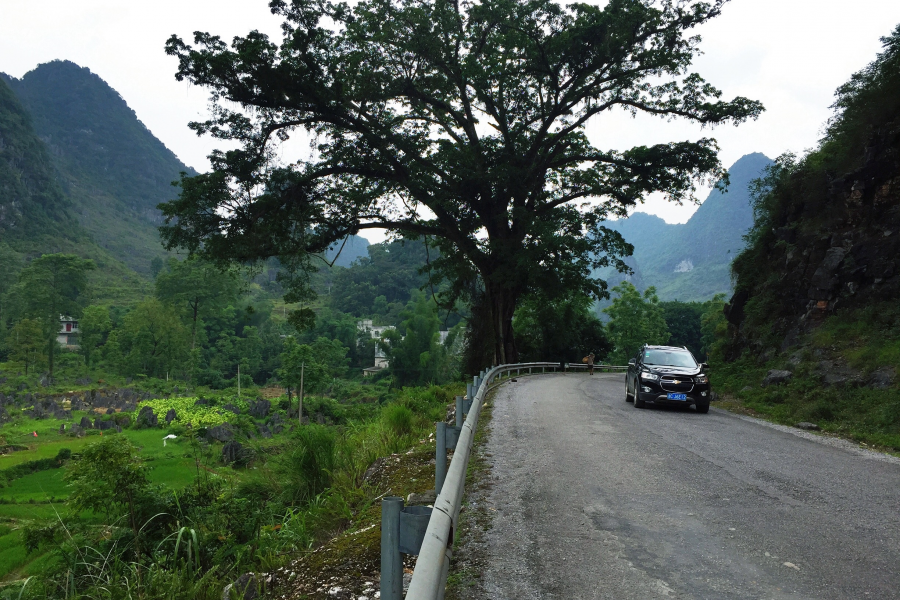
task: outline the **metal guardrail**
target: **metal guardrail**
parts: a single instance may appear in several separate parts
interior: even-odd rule
[[[467,385],[466,400],[457,399],[457,427],[450,427],[440,422],[437,429],[436,488],[437,497],[431,510],[421,507],[403,507],[403,498],[387,497],[382,502],[381,590],[381,600],[399,600],[403,598],[402,581],[403,574],[401,552],[419,555],[406,596],[406,600],[443,600],[448,575],[453,542],[463,498],[466,473],[478,421],[486,394],[492,389],[514,377],[551,372],[574,372],[587,370],[587,364],[538,362],[497,366],[474,377],[472,383]],[[446,463],[446,449],[440,448],[457,437],[454,454],[444,478],[442,472]],[[594,365],[595,372],[620,372],[628,366]],[[471,405],[464,423],[461,423],[461,411],[470,400]],[[422,533],[425,517],[428,525]]]

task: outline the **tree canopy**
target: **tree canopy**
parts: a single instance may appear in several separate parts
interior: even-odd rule
[[[654,287],[648,287],[642,295],[630,282],[625,281],[612,290],[618,294],[611,305],[603,311],[609,315],[608,334],[614,348],[610,360],[614,364],[622,365],[632,358],[643,344],[665,344],[670,340],[670,334],[665,317]]]
[[[53,375],[55,350],[57,345],[56,338],[60,325],[60,317],[66,316],[73,318],[80,318],[84,303],[84,293],[88,285],[87,273],[96,268],[95,263],[69,254],[46,254],[31,261],[18,275],[17,282],[10,291],[17,316],[35,319],[41,323],[48,349],[49,374]]]
[[[585,4],[561,5],[550,0],[490,0],[458,3],[441,0],[368,0],[353,4],[300,0],[271,0],[270,9],[284,20],[281,45],[255,30],[229,45],[218,36],[196,31],[193,46],[172,35],[166,51],[180,60],[176,78],[211,89],[212,117],[190,127],[240,148],[211,154],[212,172],[182,179],[179,199],[160,205],[167,218],[161,234],[169,248],[179,246],[219,259],[255,260],[269,256],[289,257],[298,268],[310,267],[308,253],[321,252],[346,235],[375,228],[429,241],[441,254],[428,265],[432,279],[448,278],[444,302],[477,293],[488,306],[497,362],[517,360],[511,320],[519,299],[526,293],[607,295],[605,281],[591,278],[592,269],[611,265],[623,271],[630,245],[603,224],[611,216],[621,216],[651,192],[663,192],[672,202],[693,201],[697,183],[724,177],[713,138],[615,150],[595,147],[584,132],[591,118],[615,109],[711,125],[755,119],[763,106],[743,97],[723,102],[720,91],[688,69],[701,41],[689,31],[719,14],[726,1],[612,0],[601,8]],[[314,140],[310,157],[293,164],[281,164],[277,145],[302,129]]]

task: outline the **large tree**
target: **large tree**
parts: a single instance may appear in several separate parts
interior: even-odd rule
[[[49,375],[53,376],[55,351],[58,345],[57,336],[60,330],[60,318],[64,316],[78,319],[81,315],[86,297],[84,293],[88,286],[88,272],[96,268],[93,261],[82,259],[74,255],[64,254],[46,254],[31,261],[18,275],[17,282],[10,291],[15,317],[36,319],[41,323],[48,352]]]
[[[611,317],[608,326],[608,335],[614,347],[610,359],[611,364],[624,365],[645,344],[664,344],[669,341],[670,335],[655,288],[651,286],[644,291],[643,296],[630,282],[626,281],[613,288],[617,295],[610,306],[603,310]]]
[[[722,102],[718,90],[688,69],[701,41],[689,32],[719,14],[726,0],[611,0],[601,8],[584,4],[561,5],[551,0],[484,0],[476,3],[439,0],[363,0],[352,5],[324,0],[270,0],[272,12],[284,18],[282,43],[277,44],[256,30],[229,45],[217,36],[197,31],[193,47],[172,35],[166,51],[180,60],[176,78],[211,89],[213,110],[210,119],[190,126],[240,148],[211,154],[212,172],[182,180],[180,198],[160,206],[168,219],[161,232],[168,247],[182,246],[221,259],[253,260],[272,255],[293,258],[293,266],[308,267],[307,252],[321,252],[345,235],[374,228],[425,240],[440,249],[440,257],[430,262],[432,276],[449,278],[447,303],[473,289],[488,304],[497,362],[517,360],[511,318],[523,293],[607,295],[606,282],[590,277],[593,269],[608,265],[626,269],[621,257],[631,251],[620,235],[603,227],[606,218],[623,215],[651,192],[663,192],[675,203],[694,199],[697,183],[723,177],[715,140],[709,138],[616,150],[595,147],[584,131],[591,118],[615,109],[712,125],[756,118],[763,106],[744,97]],[[291,164],[281,163],[278,144],[302,129],[313,141],[308,158]]]
[[[191,324],[191,348],[195,349],[198,325],[204,317],[221,310],[236,300],[239,287],[239,279],[237,271],[233,269],[220,269],[207,262],[193,258],[182,261],[172,258],[168,262],[166,271],[160,272],[156,275],[156,294],[157,298],[182,310]]]

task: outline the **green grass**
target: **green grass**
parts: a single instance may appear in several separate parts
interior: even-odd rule
[[[27,562],[27,553],[25,548],[21,542],[20,533],[17,531],[13,531],[0,537],[0,577],[4,576],[9,573],[19,568]]]
[[[829,317],[816,329],[802,339],[797,347],[763,365],[746,356],[732,363],[714,365],[711,374],[714,388],[729,395],[723,407],[749,411],[782,424],[794,425],[802,421],[813,422],[827,432],[895,452],[900,451],[900,395],[896,385],[886,389],[874,389],[865,385],[865,381],[872,372],[882,368],[893,368],[900,375],[900,306],[893,304],[880,304],[861,309],[838,313]],[[853,369],[862,381],[844,386],[827,386],[822,383],[819,363],[826,360]],[[769,369],[788,369],[794,374],[787,384],[761,388],[760,383]]]
[[[0,498],[13,503],[25,503],[30,501],[41,502],[52,500],[63,500],[69,495],[69,491],[63,479],[64,469],[51,469],[31,474],[13,481],[9,488],[0,489]]]
[[[900,450],[900,396],[896,388],[876,389],[865,387],[825,387],[814,373],[814,363],[805,361],[795,366],[776,361],[761,366],[752,361],[743,359],[733,363],[714,367],[711,373],[714,389],[728,396],[722,407],[740,410],[746,410],[775,422],[791,426],[804,421],[816,423],[823,431],[896,452]],[[760,383],[768,370],[775,368],[787,368],[795,374],[789,383],[761,388]]]
[[[0,504],[0,521],[9,520],[13,520],[17,521],[24,520],[43,521],[56,519],[58,511],[61,515],[64,509],[64,503],[58,503],[56,504]]]
[[[403,389],[386,407],[376,402],[364,405],[366,417],[340,419],[341,427],[326,427],[335,436],[334,463],[329,469],[330,488],[284,513],[273,512],[270,523],[264,521],[253,546],[241,546],[236,551],[246,553],[235,568],[250,570],[270,570],[284,565],[290,558],[349,530],[366,530],[358,536],[343,537],[343,543],[329,553],[337,566],[345,564],[348,556],[364,553],[377,570],[377,528],[364,529],[376,523],[380,515],[377,499],[385,492],[408,493],[433,487],[433,466],[428,463],[435,449],[427,434],[433,433],[434,421],[443,418],[447,405],[462,388]],[[75,520],[98,523],[99,519],[88,512],[73,518],[62,500],[67,494],[63,468],[43,471],[12,480],[10,486],[0,489],[0,497],[17,503],[0,505],[0,578],[13,579],[46,574],[54,557],[52,549],[46,548],[27,556],[17,529],[24,525],[58,520],[57,513],[68,523]],[[278,458],[291,455],[288,440],[296,442],[299,433],[285,433],[273,438],[246,442],[261,458],[250,468],[233,469],[220,464],[221,443],[210,446],[211,459],[205,467],[227,481],[224,494],[236,493],[239,498],[251,498],[253,485],[280,498],[289,484]],[[192,445],[184,435],[163,445],[166,428],[136,430],[128,429],[119,434],[104,432],[104,436],[123,435],[136,445],[150,469],[150,480],[172,490],[194,484],[197,471]],[[39,458],[55,458],[60,448],[68,447],[77,455],[86,445],[101,440],[99,434],[77,439],[57,434],[60,421],[23,419],[0,428],[6,442],[27,445],[29,449],[0,458],[0,468]],[[412,463],[374,484],[362,484],[362,475],[375,459],[397,452]],[[203,584],[215,593],[209,598],[221,596],[221,585],[217,581]],[[357,409],[350,404],[330,407],[351,412]],[[54,504],[40,503],[51,496],[58,500]],[[37,439],[30,435],[33,430],[38,432]],[[220,577],[210,570],[210,578]],[[322,565],[310,565],[313,571]]]

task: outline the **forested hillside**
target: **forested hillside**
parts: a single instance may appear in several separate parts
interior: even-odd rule
[[[54,61],[39,66],[19,79],[7,78],[9,84],[32,119],[34,130],[45,145],[62,188],[70,201],[73,215],[98,245],[139,273],[149,275],[151,259],[162,255],[157,228],[162,223],[156,205],[172,198],[178,191],[170,185],[183,172],[194,174],[141,123],[122,97],[96,74],[69,61]]]
[[[744,246],[743,236],[753,223],[749,186],[772,161],[758,152],[740,158],[729,170],[730,185],[725,192],[714,188],[686,224],[668,224],[658,217],[638,212],[628,218],[610,223],[610,227],[622,233],[626,240],[634,246],[634,255],[628,262],[635,272],[630,279],[640,290],[653,285],[663,300],[706,301],[718,293],[731,292],[730,262]],[[609,270],[602,273],[616,282],[622,278]]]
[[[742,394],[756,408],[785,420],[807,420],[860,436],[869,436],[895,448],[900,447],[900,404],[896,391],[896,375],[900,365],[900,311],[896,300],[900,294],[900,192],[900,30],[884,41],[884,50],[875,61],[837,90],[834,114],[817,149],[800,158],[790,154],[780,157],[756,186],[754,201],[755,220],[747,247],[732,264],[737,288],[726,309],[730,326],[728,335],[720,340],[719,356],[733,361],[734,385],[753,382]],[[764,369],[778,368],[776,385],[764,391],[756,387]]]
[[[54,159],[34,130],[31,117],[13,93],[5,78],[0,77],[0,264],[0,296],[9,289],[25,260],[46,253],[69,253],[92,259],[98,268],[90,273],[91,293],[97,300],[120,301],[136,298],[146,286],[145,282],[107,250],[99,246],[76,218],[77,208],[61,186]]]
[[[24,248],[30,238],[47,235],[70,239],[77,238],[80,231],[69,213],[72,204],[61,189],[56,179],[52,160],[44,145],[35,133],[31,118],[4,78],[0,78],[0,233],[4,242],[13,241]]]

